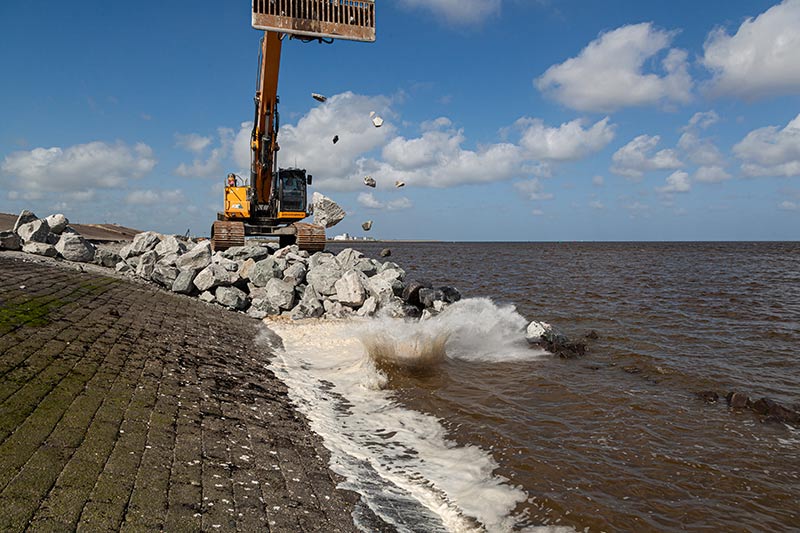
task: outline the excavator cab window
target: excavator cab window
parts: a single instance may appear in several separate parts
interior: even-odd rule
[[[279,172],[280,194],[280,210],[286,212],[304,212],[306,205],[306,178],[305,171],[299,170],[282,170]]]

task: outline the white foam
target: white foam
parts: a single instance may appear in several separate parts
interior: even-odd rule
[[[422,322],[385,319],[354,321],[267,322],[269,328],[282,338],[283,349],[268,332],[259,338],[276,352],[270,368],[288,385],[291,397],[331,452],[331,467],[347,480],[344,486],[359,493],[373,512],[402,531],[510,531],[514,526],[513,509],[529,495],[494,473],[497,464],[488,452],[475,446],[458,446],[449,440],[439,418],[406,408],[396,401],[391,391],[384,390],[387,379],[369,355],[374,355],[380,365],[388,363],[400,368],[434,367],[447,357],[462,360],[499,361],[541,357],[541,352],[528,348],[524,339],[525,320],[511,307],[498,307],[488,300],[467,300],[452,306],[439,316]]]

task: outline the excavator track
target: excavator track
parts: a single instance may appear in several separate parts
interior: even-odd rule
[[[245,228],[244,223],[233,221],[217,221],[213,223],[211,233],[211,243],[213,251],[222,251],[235,246],[243,246],[245,242]]]
[[[295,223],[291,225],[296,229],[296,243],[301,250],[305,250],[312,253],[324,250],[326,243],[325,227],[308,223]]]

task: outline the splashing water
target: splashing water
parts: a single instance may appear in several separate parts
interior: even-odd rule
[[[425,321],[407,321],[387,318],[353,321],[266,322],[271,331],[265,331],[258,340],[276,353],[269,368],[288,385],[292,399],[331,452],[331,468],[346,479],[342,487],[360,493],[363,504],[384,521],[402,531],[512,531],[518,519],[511,514],[518,503],[528,498],[523,490],[509,485],[506,479],[493,474],[498,465],[488,452],[475,446],[458,446],[448,439],[441,419],[400,406],[391,391],[383,390],[387,380],[382,367],[433,371],[446,358],[462,361],[508,361],[541,357],[542,352],[527,347],[523,333],[526,322],[511,306],[500,308],[487,299],[459,301],[440,315]],[[281,337],[279,343],[271,332]]]

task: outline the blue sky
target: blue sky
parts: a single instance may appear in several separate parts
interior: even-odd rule
[[[338,201],[350,215],[330,232],[362,235],[361,222],[374,220],[371,236],[396,239],[565,241],[570,240],[796,240],[800,238],[800,27],[800,0],[657,1],[499,0],[377,0],[378,40],[374,43],[284,43],[281,77],[281,165],[307,168],[315,177],[314,189]],[[251,29],[248,1],[195,1],[190,13],[185,2],[45,2],[0,3],[0,61],[4,74],[0,90],[0,212],[32,209],[41,216],[62,211],[74,222],[110,222],[165,232],[206,234],[222,203],[223,179],[228,172],[246,173],[260,32]],[[380,129],[371,124],[372,110],[386,120]],[[379,182],[375,190],[362,185],[365,174]],[[311,93],[326,94],[328,102],[313,101]]]

